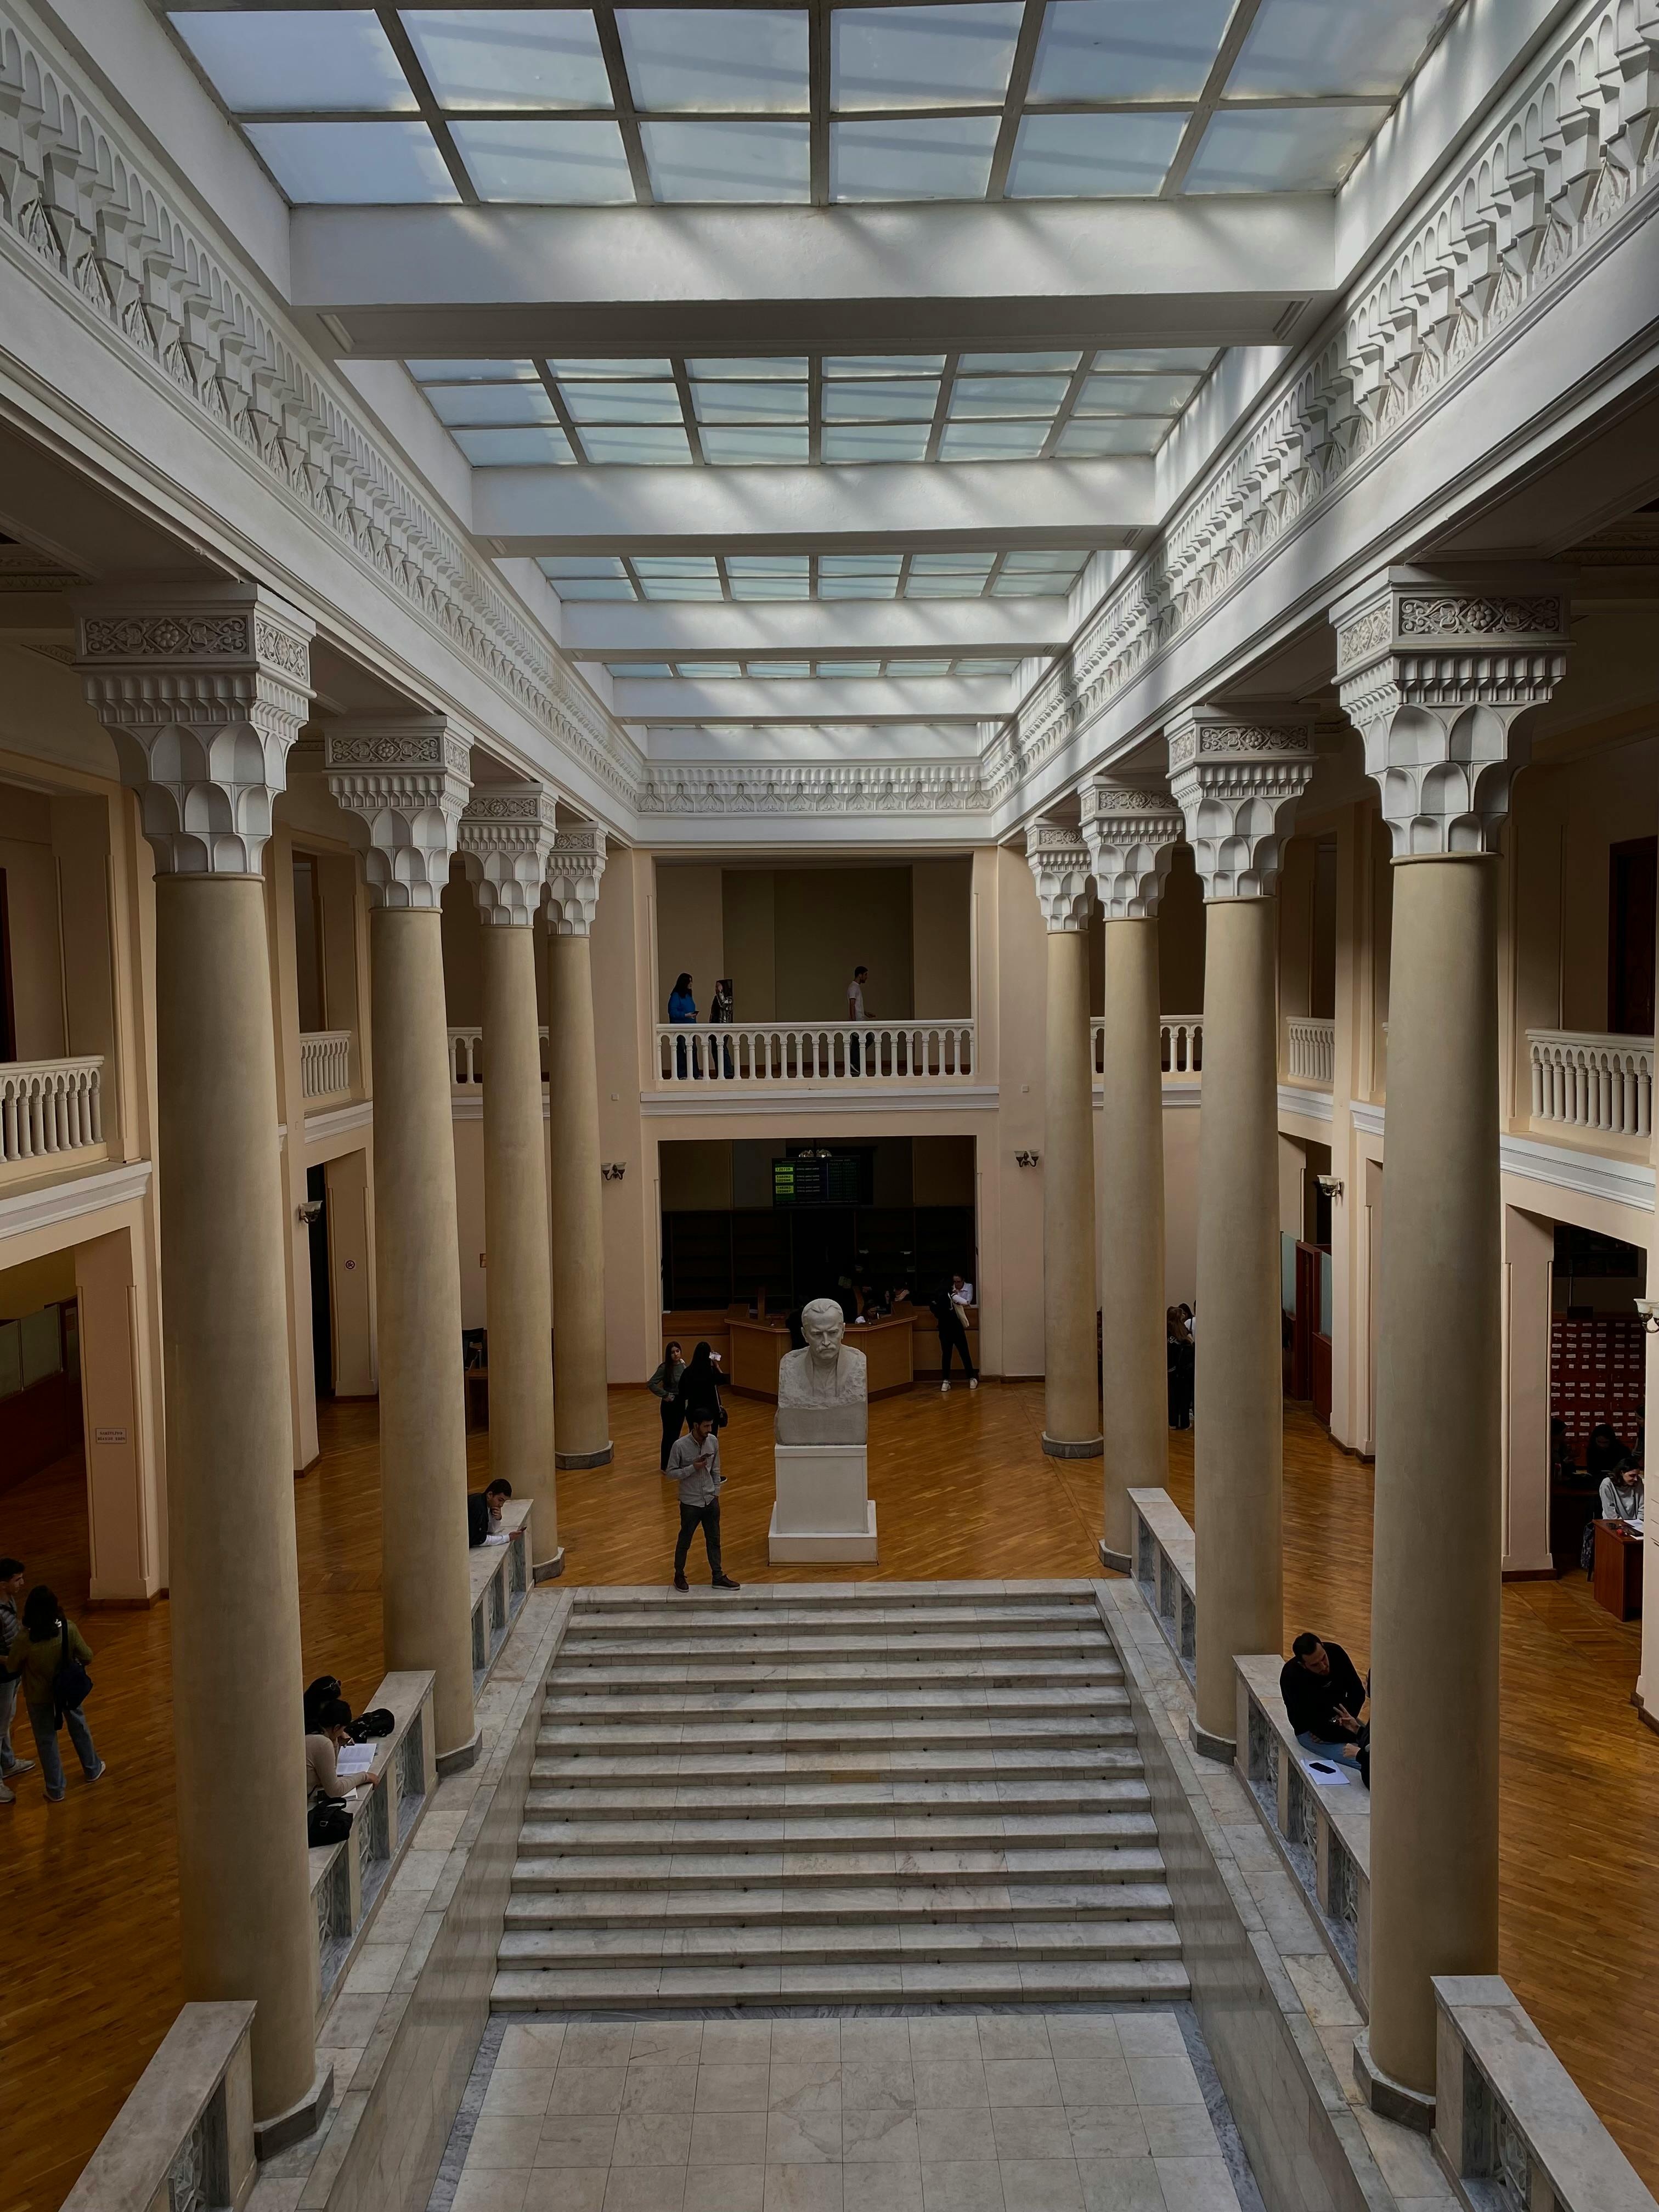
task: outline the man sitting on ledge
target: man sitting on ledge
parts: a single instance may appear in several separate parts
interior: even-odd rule
[[[1304,1632],[1294,1639],[1291,1657],[1281,1669],[1280,1686],[1288,1718],[1299,1744],[1322,1757],[1358,1764],[1362,1729],[1358,1717],[1365,1698],[1364,1688],[1345,1649],[1334,1642],[1323,1642],[1310,1632]]]
[[[467,1498],[468,1548],[476,1548],[487,1543],[501,1544],[508,1540],[507,1533],[501,1525],[503,1505],[512,1495],[511,1483],[500,1477],[490,1481],[482,1493],[469,1493]]]

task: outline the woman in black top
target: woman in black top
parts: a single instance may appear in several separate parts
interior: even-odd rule
[[[678,1340],[671,1340],[665,1347],[663,1360],[647,1381],[647,1388],[660,1401],[661,1432],[660,1469],[665,1474],[670,1449],[680,1433],[683,1419],[678,1399],[679,1387],[687,1370]]]
[[[683,1376],[674,1400],[681,1419],[685,1425],[700,1419],[710,1421],[717,1431],[724,1424],[716,1373],[708,1340],[699,1340]]]

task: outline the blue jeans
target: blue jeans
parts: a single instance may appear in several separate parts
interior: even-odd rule
[[[1297,1740],[1299,1744],[1316,1755],[1334,1761],[1357,1763],[1358,1748],[1353,1741],[1348,1739],[1329,1741],[1320,1739],[1310,1730],[1297,1733]]]
[[[20,1685],[18,1679],[15,1677],[0,1683],[0,1778],[10,1774],[19,1763],[11,1739],[12,1723]]]
[[[30,1702],[28,1711],[48,1802],[61,1802],[65,1793],[65,1778],[58,1744],[58,1723],[52,1705],[37,1705]],[[64,1715],[72,1742],[86,1774],[90,1778],[100,1771],[100,1762],[82,1709],[75,1708]]]

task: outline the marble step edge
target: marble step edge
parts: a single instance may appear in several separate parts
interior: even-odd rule
[[[1157,1847],[1125,1843],[1097,1850],[985,1851],[958,1850],[902,1854],[918,1863],[900,1875],[894,1851],[865,1853],[865,1865],[853,1851],[837,1856],[832,1872],[822,1864],[822,1852],[647,1853],[635,1858],[601,1854],[520,1856],[514,1866],[510,1886],[514,1891],[607,1888],[681,1889],[694,1887],[804,1890],[817,1886],[851,1888],[914,1885],[933,1887],[970,1882],[1007,1886],[1012,1880],[1065,1881],[1073,1886],[1164,1875],[1164,1856]],[[933,1859],[959,1861],[978,1857],[983,1866],[928,1863]]]
[[[849,1925],[827,1922],[720,1929],[707,1951],[666,1948],[704,1931],[641,1926],[633,1929],[513,1928],[504,1933],[496,1955],[501,1965],[586,1960],[612,1964],[775,1958],[800,1963],[944,1963],[966,1957],[999,1958],[1018,1963],[1027,1958],[1129,1958],[1179,1956],[1181,1938],[1173,1921],[1121,1919],[1070,1923],[1006,1923]]]
[[[596,1757],[640,1755],[648,1748],[656,1755],[731,1757],[795,1753],[856,1759],[884,1751],[934,1750],[952,1756],[971,1750],[990,1753],[1046,1747],[1050,1752],[1072,1751],[1097,1755],[1137,1743],[1133,1719],[1127,1712],[1060,1723],[1037,1717],[1018,1724],[875,1721],[809,1722],[798,1719],[744,1723],[725,1716],[705,1723],[660,1720],[655,1724],[621,1723],[602,1727],[590,1721],[543,1720],[538,1727],[537,1755],[575,1750]]]
[[[896,1686],[857,1692],[848,1685],[836,1692],[759,1684],[743,1694],[741,1704],[717,1708],[706,1702],[706,1686],[694,1680],[654,1692],[642,1690],[634,1694],[566,1693],[554,1675],[543,1704],[543,1717],[581,1714],[619,1719],[660,1717],[690,1711],[702,1719],[720,1712],[763,1717],[827,1717],[841,1714],[868,1719],[903,1719],[914,1723],[945,1717],[1009,1718],[1127,1711],[1128,1692],[1113,1684],[1018,1689],[983,1686],[971,1698],[945,1690]]]
[[[925,1818],[965,1813],[987,1817],[1034,1816],[1058,1818],[1065,1812],[1148,1807],[1151,1790],[1143,1779],[1079,1781],[1051,1784],[951,1783],[899,1786],[884,1796],[873,1794],[868,1784],[787,1784],[718,1776],[693,1784],[681,1779],[660,1788],[638,1782],[544,1782],[532,1774],[525,1816],[604,1820],[758,1818]],[[967,1793],[988,1788],[1000,1793],[988,1797]]]
[[[861,1660],[842,1666],[806,1658],[726,1661],[642,1659],[631,1667],[568,1665],[562,1656],[548,1682],[550,1690],[568,1696],[683,1686],[706,1689],[809,1685],[904,1689],[961,1685],[1003,1687],[1121,1686],[1122,1668],[1110,1657],[1070,1662],[1040,1660],[1028,1663],[1006,1659],[922,1660],[900,1664]]]
[[[590,1786],[632,1784],[650,1790],[695,1786],[853,1786],[880,1782],[896,1787],[1007,1782],[1042,1786],[1140,1776],[1145,1766],[1138,1747],[1054,1752],[985,1752],[976,1758],[964,1753],[909,1751],[882,1759],[870,1747],[860,1752],[849,1769],[848,1754],[807,1756],[798,1751],[743,1751],[725,1765],[712,1764],[699,1753],[606,1754],[586,1750],[537,1753],[532,1767],[532,1784]]]
[[[969,1821],[957,1818],[929,1822],[732,1820],[584,1822],[526,1819],[520,1832],[520,1848],[524,1852],[568,1852],[586,1857],[614,1853],[629,1858],[659,1850],[678,1856],[694,1852],[808,1851],[825,1856],[884,1849],[903,1854],[923,1850],[1023,1848],[1046,1845],[1081,1849],[1156,1838],[1157,1825],[1149,1811],[1083,1818]]]
[[[694,1588],[691,1597],[730,1611],[757,1605],[807,1607],[860,1603],[913,1607],[1048,1603],[1092,1603],[1093,1583],[1085,1578],[954,1580],[906,1582],[866,1579],[855,1582],[751,1583],[741,1593],[723,1594]],[[684,1597],[659,1583],[639,1585],[581,1585],[575,1593],[578,1613],[611,1613],[619,1608],[665,1605],[673,1610],[684,1610]]]
[[[622,1657],[683,1647],[699,1653],[778,1650],[823,1653],[896,1650],[969,1655],[1053,1651],[1082,1654],[1113,1649],[1102,1630],[1066,1622],[1018,1630],[989,1630],[956,1623],[942,1628],[926,1624],[909,1629],[864,1620],[841,1627],[724,1624],[721,1633],[703,1627],[592,1631],[572,1628],[561,1649],[564,1656]]]
[[[639,1890],[513,1893],[506,1903],[507,1927],[625,1928],[819,1924],[848,1922],[859,1925],[915,1926],[1054,1922],[1166,1921],[1173,1911],[1169,1889],[1163,1881],[1127,1879],[1079,1885],[999,1882],[905,1887],[837,1891],[831,1887],[686,1890],[669,1893]]]
[[[503,2013],[567,2012],[574,2007],[595,2008],[693,2002],[702,2004],[882,2002],[908,1999],[959,2004],[1088,2002],[1170,2003],[1190,1996],[1187,1967],[1177,1960],[1150,1960],[988,1966],[934,1965],[848,1967],[829,1966],[671,1967],[636,1970],[502,1968],[491,1985],[490,2010]]]

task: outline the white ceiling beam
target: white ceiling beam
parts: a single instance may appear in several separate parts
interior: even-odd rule
[[[1012,678],[874,679],[756,679],[617,680],[613,686],[613,710],[618,719],[633,725],[729,724],[802,725],[841,722],[877,725],[961,720],[976,721],[1006,717],[1017,703]]]
[[[579,660],[611,659],[622,673],[620,657],[658,662],[697,654],[733,659],[817,657],[938,657],[968,653],[1053,654],[1062,650],[1071,632],[1066,600],[1057,599],[970,598],[959,599],[841,600],[817,603],[565,602],[562,611],[561,641],[566,653]]]
[[[839,467],[676,468],[629,466],[489,468],[474,473],[473,527],[505,555],[657,554],[721,552],[965,550],[1020,546],[1122,547],[1156,525],[1153,465],[1149,458],[1070,461],[884,464]]]
[[[291,303],[332,320],[325,346],[382,357],[775,349],[928,350],[1026,345],[1283,343],[1333,285],[1334,207],[1323,194],[1193,202],[1044,203],[815,209],[708,206],[569,210],[504,206],[295,209],[291,224]]]

